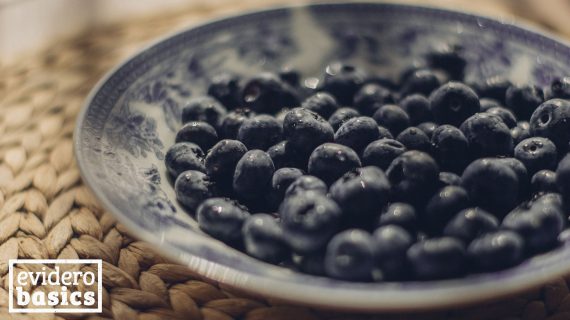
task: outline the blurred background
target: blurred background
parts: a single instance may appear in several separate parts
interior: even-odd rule
[[[181,21],[180,27],[197,23],[211,17],[282,4],[302,3],[307,1],[292,0],[286,1],[280,0],[150,0],[0,0],[0,64],[9,63],[22,55],[36,51],[69,36],[105,25],[122,22],[131,19],[141,19],[153,15],[164,15],[195,11],[197,14]],[[480,0],[476,1],[466,0],[392,0],[394,2],[417,3],[427,5],[434,5],[485,14],[509,21],[513,19],[522,20],[570,37],[570,0]]]

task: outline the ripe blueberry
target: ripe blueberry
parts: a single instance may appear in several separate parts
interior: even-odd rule
[[[513,140],[509,129],[498,116],[487,113],[478,113],[466,119],[461,125],[460,129],[468,140],[470,150],[472,157],[499,156],[507,156],[512,154],[513,144]]]
[[[455,127],[450,125],[441,125],[434,130],[431,139],[433,154],[439,165],[444,170],[446,170],[459,173],[463,171],[469,160],[468,152],[469,144],[465,136],[462,131]]]
[[[374,265],[374,241],[371,235],[364,231],[356,229],[349,229],[334,236],[328,245],[325,258],[325,268],[327,275],[338,279],[358,281],[365,281],[371,279],[372,272]]]
[[[498,216],[502,216],[510,210],[516,205],[519,191],[519,180],[516,173],[507,164],[488,158],[479,159],[469,164],[463,173],[462,178],[462,185],[467,191],[472,202],[476,205]]]
[[[469,206],[469,197],[467,191],[461,187],[455,186],[448,186],[443,188],[431,198],[426,207],[423,218],[425,225],[426,223],[425,229],[428,233],[437,235],[442,233],[443,230],[450,220],[459,212]]]
[[[389,281],[394,280],[401,280],[407,276],[409,266],[407,262],[406,252],[411,247],[414,242],[412,237],[408,231],[396,225],[386,225],[375,230],[373,234],[374,254],[377,266],[382,272],[384,279]]]
[[[333,141],[334,137],[333,129],[329,123],[316,113],[304,108],[295,108],[288,112],[284,120],[283,126],[284,134],[288,142],[288,145],[303,153],[309,153],[314,150],[317,146],[327,142]]]
[[[359,154],[360,154],[365,147],[370,143],[378,139],[379,137],[379,130],[376,122],[371,117],[356,117],[346,121],[336,132],[334,138],[336,143],[350,147]]]
[[[352,108],[347,107],[343,107],[336,110],[328,119],[328,121],[331,125],[334,131],[336,132],[344,123],[350,119],[360,116],[359,112]]]
[[[237,139],[239,129],[245,121],[253,117],[254,113],[250,109],[246,108],[240,108],[231,111],[227,113],[223,119],[219,129],[220,136],[227,139]]]
[[[281,124],[275,117],[268,115],[258,115],[244,121],[238,131],[237,139],[241,141],[249,149],[255,149],[266,150],[283,139],[283,129]]]
[[[529,175],[532,175],[538,171],[543,169],[554,170],[557,164],[557,154],[556,147],[553,142],[546,138],[538,137],[533,137],[524,140],[517,145],[514,150],[514,156],[524,164],[527,170]]]
[[[322,194],[323,195],[327,195],[328,188],[326,184],[321,180],[316,177],[308,175],[304,175],[299,177],[292,182],[287,188],[285,193],[285,197],[302,194],[309,191]]]
[[[524,256],[524,242],[523,238],[514,232],[506,230],[502,230],[482,235],[472,241],[467,250],[468,257],[478,271],[493,271],[507,268],[515,265],[521,261]]]
[[[431,110],[436,121],[440,124],[450,124],[458,127],[464,121],[471,116],[480,111],[480,105],[478,96],[471,88],[462,83],[453,81],[443,85],[433,92],[429,97]]]
[[[351,65],[339,63],[333,63],[326,67],[326,71],[323,83],[323,90],[333,95],[341,105],[351,105],[353,101],[353,97],[363,84],[366,78],[366,76],[363,71]]]
[[[403,109],[396,105],[390,104],[386,104],[378,109],[373,115],[374,120],[381,126],[385,127],[390,131],[392,135],[397,135],[406,128],[410,126],[410,119],[407,113]]]
[[[533,194],[537,194],[553,192],[558,192],[558,188],[556,182],[557,176],[555,172],[550,170],[540,170],[533,175],[531,179],[531,189]]]
[[[544,100],[543,91],[539,87],[532,85],[511,85],[506,92],[506,106],[513,111],[519,120],[528,120],[536,109]]]
[[[238,161],[233,178],[233,189],[240,198],[250,200],[261,198],[264,194],[270,190],[271,180],[275,169],[272,161],[268,154],[260,150],[251,150],[244,154],[242,158]]]
[[[213,188],[214,187],[208,176],[202,172],[193,170],[189,170],[181,173],[176,180],[174,186],[177,199],[181,204],[188,208],[191,212],[195,212],[196,208],[205,200],[213,196],[214,193]]]
[[[182,127],[178,132],[175,139],[175,143],[182,142],[191,142],[196,144],[203,150],[209,150],[218,140],[218,136],[216,130],[209,124],[205,122],[201,121],[191,121],[182,126]]]
[[[231,185],[237,163],[247,151],[247,149],[244,144],[236,140],[225,139],[220,141],[209,150],[205,160],[205,164],[208,176],[219,184],[224,185]]]
[[[496,217],[482,209],[477,207],[473,207],[471,208],[465,209],[459,212],[448,222],[443,231],[444,236],[454,237],[461,240],[468,244],[474,239],[479,236],[498,229],[499,223],[498,219]]]
[[[404,130],[397,136],[397,140],[405,146],[409,150],[417,150],[425,152],[430,152],[431,147],[430,140],[426,134],[421,130],[415,127],[409,127]]]
[[[400,92],[401,96],[407,96],[413,94],[417,94],[428,95],[440,86],[440,82],[436,74],[432,70],[428,69],[419,69],[409,74],[406,79],[402,85],[402,88]]]
[[[424,205],[431,196],[437,183],[439,169],[436,162],[427,154],[423,152],[413,150],[405,152],[393,160],[386,172],[392,186],[392,194],[395,201],[407,202],[417,207]]]
[[[406,230],[411,233],[415,233],[418,228],[418,218],[414,207],[406,203],[398,202],[394,202],[389,205],[386,209],[380,216],[378,222],[378,226],[396,225]]]
[[[342,212],[338,205],[332,200],[321,194],[316,192],[305,192],[285,198],[279,209],[284,237],[291,248],[297,253],[304,254],[314,252],[324,248],[332,236],[337,232]]]
[[[400,142],[396,140],[383,138],[375,141],[369,144],[364,150],[362,154],[362,161],[363,165],[372,166],[376,166],[384,170],[388,169],[389,166],[394,159],[406,151],[406,147]]]
[[[242,233],[245,250],[248,254],[258,259],[272,263],[277,263],[284,260],[288,253],[288,247],[286,246],[281,227],[273,216],[266,214],[256,214],[248,217],[244,223],[242,229]]]
[[[553,99],[545,102],[538,107],[532,115],[530,122],[530,130],[533,135],[549,138],[556,146],[559,152],[563,153],[569,151],[570,135],[570,101],[559,99]]]
[[[466,260],[466,255],[465,248],[461,241],[450,237],[443,237],[439,238],[433,238],[413,244],[407,251],[407,258],[410,263],[412,271],[415,277],[420,280],[431,280],[455,277],[465,272],[464,268]]]
[[[197,210],[197,218],[200,229],[218,239],[231,244],[240,241],[242,237],[241,232],[242,226],[249,215],[247,209],[231,199],[223,198],[209,198],[201,203]]]
[[[288,84],[282,80],[276,75],[272,73],[260,73],[247,81],[244,86],[241,95],[242,99],[246,106],[259,113],[274,113],[278,111],[282,108],[298,106],[300,102],[300,99],[294,89]]]
[[[379,208],[383,207],[387,202],[390,194],[390,184],[383,171],[376,167],[371,166],[354,169],[346,173],[330,186],[330,196],[341,207],[343,214],[344,225],[353,227],[368,228],[372,227],[379,213]]]
[[[371,83],[365,85],[358,91],[354,97],[354,107],[362,114],[368,116],[372,115],[382,106],[389,103],[394,103],[394,99],[390,90],[378,84]]]
[[[221,120],[226,113],[226,109],[214,98],[207,96],[203,96],[201,97],[191,98],[182,109],[182,122],[185,123],[192,121],[203,121],[208,123],[216,129],[221,123]]]
[[[407,96],[400,101],[399,104],[403,110],[407,113],[410,119],[410,123],[413,125],[417,125],[424,122],[428,122],[433,120],[433,119],[430,109],[430,104],[428,99],[424,95],[418,94],[413,94],[408,96]]]
[[[324,92],[319,92],[304,100],[300,107],[302,107],[318,114],[323,118],[328,119],[339,107],[339,106],[336,100],[331,94]]]
[[[188,142],[179,142],[170,147],[165,156],[165,165],[171,177],[175,179],[181,172],[188,170],[194,170],[204,172],[206,171],[203,161],[204,157],[204,154],[201,148],[196,144]]]
[[[239,82],[239,78],[235,75],[227,73],[223,73],[216,75],[212,78],[207,90],[208,95],[214,97],[228,109],[231,110],[236,108],[240,106],[240,99],[239,95],[240,91]]]
[[[348,147],[339,144],[331,143],[326,143],[317,147],[311,154],[309,159],[308,168],[309,174],[313,175],[323,180],[328,186],[339,178],[345,173],[353,169],[362,166],[359,158],[355,151]]]

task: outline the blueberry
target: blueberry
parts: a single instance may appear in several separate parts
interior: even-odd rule
[[[311,154],[309,159],[308,168],[309,174],[313,175],[323,180],[328,186],[339,178],[345,173],[353,169],[362,166],[359,158],[355,151],[348,147],[339,144],[331,143],[326,143],[317,147]]]
[[[325,195],[327,194],[328,188],[326,184],[321,180],[316,177],[308,175],[304,175],[299,177],[292,182],[287,188],[285,193],[285,197],[288,197],[305,193],[310,191],[316,193],[320,194]]]
[[[493,114],[499,117],[510,129],[514,128],[517,124],[517,120],[514,114],[510,110],[503,107],[494,107],[487,110],[485,111],[488,113]]]
[[[496,100],[488,98],[481,98],[480,100],[481,112],[486,112],[491,109],[494,108],[503,108],[501,104]],[[514,113],[513,116],[514,118]]]
[[[288,253],[288,249],[285,243],[282,230],[275,218],[267,214],[256,214],[248,217],[242,228],[242,233],[245,250],[248,254],[258,259],[272,263],[277,263],[284,260]]]
[[[417,125],[417,127],[421,130],[431,139],[432,136],[434,131],[438,126],[436,123],[432,122],[423,122]]]
[[[199,206],[201,202],[213,196],[214,192],[213,190],[214,186],[207,175],[202,172],[193,170],[188,170],[180,174],[176,180],[174,186],[177,200],[192,212]]]
[[[330,196],[341,207],[343,214],[344,225],[353,227],[370,228],[374,223],[379,213],[379,208],[383,207],[387,202],[390,194],[390,183],[382,170],[373,166],[357,168],[348,172],[330,186]]]
[[[477,207],[474,207],[465,209],[456,214],[448,223],[443,230],[443,234],[446,236],[453,237],[461,240],[468,244],[474,239],[484,234],[497,230],[499,225],[499,221],[496,217],[482,209]]]
[[[440,124],[450,124],[456,126],[458,126],[471,116],[480,111],[480,105],[478,96],[471,88],[460,82],[448,82],[437,89],[429,96],[431,110],[436,121]]]
[[[410,119],[410,123],[413,125],[417,125],[424,122],[428,122],[433,120],[433,119],[430,109],[430,103],[428,99],[423,95],[419,94],[412,94],[402,99],[399,103],[400,107],[407,113]]]
[[[441,171],[438,176],[438,185],[442,188],[448,186],[461,186],[462,182],[461,177],[454,173],[450,172]]]
[[[430,140],[426,134],[421,130],[415,127],[409,127],[402,131],[397,137],[397,141],[401,142],[408,150],[417,150],[425,152],[430,152],[431,147]]]
[[[523,207],[519,207],[510,212],[504,219],[502,223],[502,227],[516,232],[524,238],[526,243],[526,248],[529,253],[541,252],[550,249],[558,243],[557,238],[560,233],[564,228],[564,221],[565,219],[559,206],[552,203],[538,201],[531,205],[530,208]]]
[[[544,102],[544,98],[543,91],[539,87],[532,85],[511,85],[506,92],[506,106],[513,111],[518,119],[523,120],[528,120],[538,106]]]
[[[339,107],[339,106],[336,100],[331,94],[324,92],[319,92],[305,99],[300,107],[302,107],[318,114],[323,118],[328,119]]]
[[[387,138],[388,139],[394,139],[394,138],[390,131],[386,128],[381,126],[378,126],[379,135],[379,139]]]
[[[464,72],[467,62],[463,56],[462,52],[463,50],[459,45],[446,45],[431,52],[426,55],[426,60],[429,66],[435,69],[442,70],[448,74],[451,80],[462,80],[464,77]]]
[[[341,105],[351,105],[353,101],[353,97],[363,84],[366,78],[364,72],[354,66],[340,63],[333,63],[327,66],[323,82],[323,90],[333,95]]]
[[[412,233],[416,232],[418,228],[418,218],[414,207],[409,204],[400,202],[394,202],[389,205],[386,209],[380,216],[378,222],[378,226],[396,225]]]
[[[439,238],[433,238],[413,244],[407,251],[407,258],[410,263],[412,271],[416,278],[420,280],[429,280],[449,278],[457,276],[461,274],[465,271],[464,267],[466,262],[466,251],[462,242],[454,238],[448,237],[443,237]]]
[[[461,125],[460,129],[468,140],[471,153],[473,157],[498,156],[503,156],[512,154],[513,144],[513,140],[509,129],[498,116],[487,113],[477,113],[466,120]]]
[[[508,88],[512,86],[511,82],[501,76],[493,76],[488,78],[481,84],[477,86],[477,91],[480,97],[488,98],[496,100],[498,103],[503,104],[505,103],[506,93]]]
[[[463,171],[469,160],[468,152],[469,144],[465,136],[462,131],[455,127],[450,125],[441,125],[434,130],[431,140],[432,146],[433,154],[439,165],[444,170],[446,170],[459,173]]]
[[[292,148],[288,146],[288,142],[286,140],[278,143],[267,150],[268,155],[270,156],[273,162],[276,169],[287,167],[294,167],[299,168],[306,167],[306,160],[303,160],[301,156]]]
[[[204,157],[204,154],[201,148],[196,144],[188,142],[179,142],[170,147],[165,156],[165,164],[170,176],[176,179],[181,172],[188,170],[194,170],[204,172],[206,171],[203,161]]]
[[[210,149],[205,159],[205,164],[208,176],[219,184],[222,185],[231,185],[234,173],[238,162],[248,150],[241,141],[225,139],[220,141]]]
[[[376,166],[384,170],[388,169],[389,166],[394,159],[406,151],[406,147],[400,142],[396,140],[383,138],[375,141],[369,144],[364,150],[362,154],[362,161],[363,165],[372,166]]]
[[[570,204],[570,154],[567,154],[559,163],[557,167],[556,174],[556,181],[560,192],[563,196],[566,202]]]
[[[404,229],[396,225],[386,225],[375,230],[373,234],[374,254],[376,265],[381,271],[385,280],[403,280],[407,275],[409,267],[407,261],[406,252],[411,247],[414,242],[411,235]]]
[[[266,150],[283,139],[283,129],[281,124],[275,117],[263,114],[265,115],[258,115],[244,121],[240,128],[239,127],[237,138],[249,149],[255,149]]]
[[[329,118],[328,121],[331,125],[333,129],[335,132],[347,121],[353,118],[360,116],[359,112],[352,108],[346,107],[345,107],[337,109]]]
[[[538,171],[544,169],[551,170],[555,169],[557,162],[557,154],[556,147],[553,142],[546,138],[538,137],[533,137],[524,140],[517,145],[514,150],[514,156],[524,164],[527,169],[529,174],[532,175]]]
[[[295,168],[282,168],[275,171],[272,178],[272,192],[274,196],[277,203],[279,203],[283,200],[286,191],[293,182],[299,177],[303,176],[303,172],[299,169]]]
[[[427,69],[420,69],[411,73],[406,79],[402,85],[401,96],[407,96],[413,94],[417,94],[428,95],[440,86],[440,82],[438,78],[435,73],[431,70]]]
[[[393,196],[394,200],[409,203],[417,207],[424,205],[434,192],[434,188],[437,182],[439,169],[436,162],[427,154],[420,151],[413,150],[405,152],[393,160],[386,173],[391,183]]]
[[[293,87],[295,87],[299,86],[301,77],[300,72],[290,67],[286,66],[281,69],[278,74],[279,78],[285,82]]]
[[[564,77],[562,78],[557,78],[552,81],[550,86],[549,99],[557,98],[564,99],[570,99],[570,77]]]
[[[288,84],[282,80],[276,75],[272,73],[260,73],[248,80],[245,84],[242,91],[242,99],[246,106],[259,113],[274,113],[285,107],[290,107],[299,106],[300,100],[294,89]]]
[[[356,117],[346,121],[336,132],[334,138],[336,143],[350,147],[359,154],[360,154],[365,147],[370,143],[378,139],[379,137],[379,131],[377,123],[371,117]]]
[[[529,138],[531,137],[530,128],[530,123],[526,121],[519,121],[515,127],[511,129],[511,136],[513,140],[514,145],[516,145],[525,139]]]
[[[364,115],[369,116],[373,115],[380,107],[386,104],[394,103],[394,98],[390,90],[380,85],[376,84],[366,84],[358,91],[354,97],[354,106],[360,113]]]
[[[425,229],[428,233],[437,235],[442,233],[443,230],[450,220],[459,212],[469,206],[469,197],[467,192],[464,188],[456,186],[448,186],[443,188],[431,198],[426,207],[423,219],[424,219],[426,225]]]
[[[321,194],[316,192],[304,192],[285,198],[279,209],[284,237],[293,251],[303,254],[317,251],[325,247],[331,237],[337,232],[342,212],[338,205],[332,200]]]
[[[240,198],[250,200],[260,198],[270,189],[272,177],[274,173],[274,166],[272,161],[268,154],[260,150],[251,150],[244,154],[237,164],[233,178],[233,189]]]
[[[191,121],[202,121],[206,122],[215,128],[219,126],[223,117],[227,111],[218,101],[211,97],[207,96],[191,98],[182,108],[182,122],[187,123]]]
[[[524,258],[524,240],[516,233],[511,231],[503,230],[485,234],[473,240],[467,250],[468,257],[478,271],[495,271],[511,267],[519,263]]]
[[[550,170],[540,170],[533,175],[531,181],[531,187],[533,194],[538,194],[552,192],[557,192],[558,188],[556,182],[557,176],[555,172]]]
[[[240,100],[239,93],[240,95],[239,78],[235,75],[227,73],[222,73],[214,76],[211,80],[207,90],[207,94],[215,98],[227,108],[231,110],[236,108],[240,106]]]
[[[393,135],[397,135],[406,128],[410,126],[410,119],[407,113],[403,109],[396,105],[388,104],[379,108],[373,115],[374,120],[380,125],[388,129]]]
[[[530,177],[526,168],[523,163],[519,160],[515,158],[509,157],[505,158],[496,158],[492,161],[495,161],[504,164],[511,168],[516,175],[518,180],[518,190],[519,188],[518,199],[521,201],[527,198],[530,184]]]
[[[364,231],[356,229],[351,229],[342,232],[334,236],[328,245],[325,258],[325,268],[327,275],[334,278],[346,280],[359,281],[363,281],[370,280],[374,265],[374,241],[371,235]]]
[[[247,209],[231,199],[223,198],[210,198],[201,203],[197,210],[197,220],[201,230],[226,243],[235,243],[241,240],[242,237],[241,230],[244,223],[249,216]]]
[[[519,191],[519,180],[516,173],[507,164],[488,158],[479,159],[469,164],[463,173],[462,178],[462,185],[467,191],[472,202],[476,205],[498,216],[502,216],[510,210],[516,205]]]
[[[191,142],[196,144],[203,150],[209,150],[218,140],[218,136],[216,130],[209,124],[205,122],[201,121],[191,121],[182,126],[182,127],[178,132],[176,136],[175,142]]]
[[[559,99],[553,99],[545,102],[538,107],[532,115],[530,122],[530,130],[533,135],[549,138],[556,146],[559,152],[566,152],[569,150],[570,136],[570,101]]]
[[[221,137],[228,139],[237,139],[239,130],[243,123],[254,116],[254,113],[250,109],[246,108],[240,108],[231,111],[227,113],[223,119],[219,129]]]
[[[316,113],[304,108],[295,108],[288,112],[285,117],[283,125],[284,133],[289,145],[297,150],[304,153],[309,153],[314,150],[317,146],[327,142],[333,141],[334,137],[333,129],[329,123]]]

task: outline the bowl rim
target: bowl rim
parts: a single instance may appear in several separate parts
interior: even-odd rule
[[[273,279],[266,276],[236,270],[224,265],[182,252],[173,244],[164,245],[164,239],[157,235],[136,225],[133,221],[111,202],[97,186],[96,180],[90,171],[81,151],[82,131],[86,116],[91,104],[104,85],[120,70],[135,58],[174,36],[224,21],[276,11],[333,6],[384,5],[428,10],[434,12],[453,14],[466,19],[483,19],[491,23],[497,23],[529,33],[564,47],[570,52],[570,42],[554,34],[517,20],[505,22],[491,16],[428,5],[419,5],[386,1],[360,0],[355,2],[320,2],[304,4],[268,6],[260,9],[243,11],[183,27],[159,37],[145,45],[113,67],[96,83],[87,96],[76,119],[76,124],[73,134],[73,145],[74,153],[83,183],[88,187],[105,210],[109,212],[140,240],[147,242],[160,254],[180,263],[196,273],[220,283],[232,286],[247,292],[301,305],[332,309],[365,312],[413,312],[471,305],[499,298],[503,298],[546,283],[569,272],[570,264],[563,262],[570,261],[570,247],[562,248],[554,255],[558,258],[552,265],[544,266],[542,272],[532,273],[533,277],[527,278],[528,272],[510,277],[508,283],[503,283],[499,286],[491,279],[497,279],[498,272],[480,276],[484,280],[481,285],[475,282],[464,284],[468,278],[424,282],[431,285],[432,289],[418,290],[405,289],[393,290],[376,290],[372,296],[369,290],[363,290],[356,285],[352,288],[316,287],[304,284],[289,283],[283,279]],[[362,287],[371,286],[379,286],[379,284],[363,284]],[[393,283],[395,288],[407,283]],[[267,268],[280,268],[275,266],[267,264]],[[323,295],[325,288],[327,294]]]

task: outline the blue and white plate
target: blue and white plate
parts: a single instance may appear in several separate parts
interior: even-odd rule
[[[461,44],[468,60],[467,81],[501,74],[516,82],[532,82],[545,86],[555,76],[570,75],[570,48],[559,40],[511,23],[462,13],[432,8],[378,3],[321,4],[256,12],[220,20],[183,31],[160,41],[124,62],[107,75],[92,91],[78,120],[75,136],[75,152],[83,178],[104,206],[139,237],[155,245],[159,251],[207,277],[234,287],[297,303],[366,311],[428,309],[467,304],[520,291],[570,271],[570,246],[532,259],[512,269],[494,273],[444,281],[393,283],[353,283],[302,274],[255,260],[202,233],[193,218],[180,207],[168,179],[163,161],[166,150],[172,144],[180,122],[181,107],[189,97],[205,93],[205,86],[213,75],[227,70],[247,76],[263,70],[276,70],[286,64],[302,70],[305,76],[317,76],[330,60],[348,61],[386,75],[393,75],[425,53],[445,43]]]

